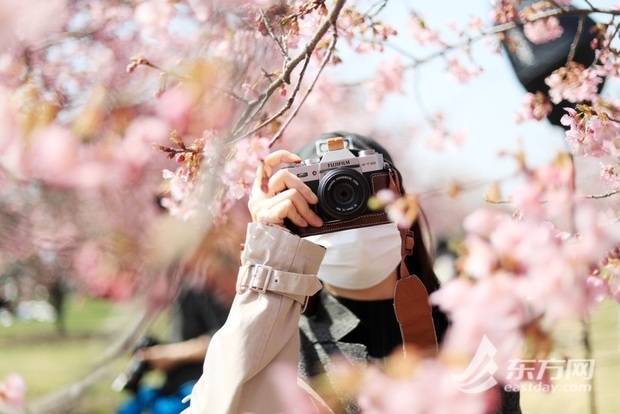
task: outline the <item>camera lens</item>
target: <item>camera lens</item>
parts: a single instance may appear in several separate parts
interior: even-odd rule
[[[364,176],[359,172],[350,168],[340,168],[329,171],[320,180],[317,194],[320,201],[320,206],[327,214],[336,219],[345,219],[354,217],[365,211],[367,204],[369,192],[368,184]]]

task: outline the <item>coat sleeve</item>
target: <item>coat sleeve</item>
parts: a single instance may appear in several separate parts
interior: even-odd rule
[[[279,227],[250,223],[247,230],[245,247],[242,253],[242,264],[237,277],[237,293],[225,324],[211,339],[204,365],[203,374],[192,391],[190,405],[184,414],[199,414],[276,413],[284,411],[284,398],[277,393],[269,368],[277,365],[297,368],[299,349],[299,333],[298,324],[302,305],[306,297],[315,293],[322,287],[316,276],[321,261],[324,255],[324,248],[300,238]]]

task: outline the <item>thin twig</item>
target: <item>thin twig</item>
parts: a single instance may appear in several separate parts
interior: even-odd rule
[[[47,39],[39,45],[31,49],[32,52],[39,52],[49,48],[62,42],[68,39],[80,39],[91,36],[97,33],[101,28],[96,28],[96,29],[85,31],[73,31],[65,32],[57,36]]]
[[[236,100],[247,105],[249,102],[248,100],[236,94],[235,92],[227,90],[222,90],[223,93]]]
[[[589,322],[586,320],[582,320],[582,342],[584,346],[584,359],[588,360],[593,361],[593,350],[591,338],[591,331]],[[588,393],[589,401],[589,414],[597,414],[597,410],[595,388],[595,377],[593,374],[591,381],[591,388]]]
[[[370,6],[368,10],[364,15],[364,16],[372,19],[373,18],[377,16],[386,6],[388,2],[388,0],[380,0]]]
[[[289,117],[283,124],[277,132],[272,138],[269,143],[269,147],[272,147],[275,143],[283,134],[285,130],[295,117],[298,113],[307,98],[313,89],[315,85],[318,80],[320,75],[325,67],[329,61],[332,55],[336,45],[338,37],[336,27],[334,24],[334,31],[332,39],[327,52],[323,59],[319,68],[312,82],[309,86],[305,93],[296,107]]]
[[[266,126],[270,124],[285,113],[292,105],[301,87],[302,81],[307,68],[311,58],[311,55],[306,57],[306,58],[300,72],[294,89],[283,107],[279,110],[273,115],[266,120],[262,122],[256,127],[250,131],[236,138],[229,143],[233,144],[238,141],[254,134]]]
[[[287,50],[285,46],[282,42],[281,39],[276,36],[272,30],[271,26],[264,13],[262,9],[260,9],[261,18],[269,35],[274,41],[277,45],[286,63],[290,60],[290,57]]]
[[[496,200],[484,199],[485,202],[489,204],[499,205],[503,205],[512,204],[512,201],[508,200]]]
[[[614,32],[613,33],[611,37],[610,37],[608,42],[606,48],[609,49],[613,40],[616,36],[620,30],[620,25],[617,25]],[[613,18],[612,21],[613,23]]]
[[[611,197],[615,195],[620,194],[620,190],[615,190],[610,192],[601,194],[591,195],[584,196],[584,198],[589,199],[602,199]]]
[[[580,16],[575,36],[570,47],[570,48],[567,60],[568,63],[572,62],[574,59],[575,54],[577,46],[580,40],[583,30],[584,23],[586,15],[582,15],[584,16]]]
[[[483,30],[477,35],[468,37],[464,40],[451,45],[447,45],[439,51],[430,54],[426,57],[414,60],[411,64],[407,65],[408,70],[414,68],[431,61],[439,57],[443,57],[450,51],[466,47],[487,37],[503,33],[528,23],[551,17],[559,17],[572,15],[579,16],[584,16],[592,14],[605,14],[615,16],[620,15],[620,10],[591,8],[587,9],[562,9],[554,8],[534,15],[525,21],[513,21],[491,27],[487,30]]]
[[[556,7],[557,8],[564,10],[568,10],[568,7],[565,6],[559,3],[555,0],[550,0],[550,3]]]
[[[286,64],[283,71],[267,88],[260,96],[250,103],[241,115],[232,130],[232,140],[240,135],[249,122],[259,113],[272,95],[282,84],[290,82],[290,77],[292,72],[307,56],[313,52],[317,45],[331,26],[335,26],[338,17],[347,0],[336,0],[333,8],[327,18],[321,25],[310,41],[306,45],[303,50]]]
[[[590,10],[594,10],[596,9],[594,5],[588,0],[584,0],[587,5],[592,9]]]

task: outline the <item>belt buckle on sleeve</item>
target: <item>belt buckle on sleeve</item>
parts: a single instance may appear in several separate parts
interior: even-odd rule
[[[249,269],[252,274],[250,280],[250,284],[249,288],[254,291],[259,293],[263,293],[267,292],[267,289],[271,280],[271,277],[273,273],[272,267],[255,264],[251,264]],[[266,271],[267,273],[261,286],[256,286],[255,283],[258,279],[257,277],[261,271]]]

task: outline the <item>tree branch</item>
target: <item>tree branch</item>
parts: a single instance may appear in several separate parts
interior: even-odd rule
[[[620,190],[615,190],[607,193],[592,195],[588,195],[583,198],[590,199],[603,199],[611,197],[615,195],[620,194]]]
[[[289,61],[284,67],[283,71],[267,88],[259,97],[252,101],[244,111],[232,129],[232,138],[233,140],[242,134],[244,129],[248,124],[262,109],[274,92],[284,83],[290,83],[290,77],[293,70],[304,60],[306,56],[311,55],[320,41],[331,26],[335,26],[338,16],[347,0],[336,0],[333,8],[326,19],[321,25],[315,34],[300,53]]]
[[[574,60],[575,52],[583,31],[584,22],[586,16],[582,15],[579,19],[577,30],[574,38],[571,44],[567,60],[568,64]]]
[[[260,15],[264,25],[269,35],[274,41],[277,45],[286,63],[290,60],[290,57],[287,50],[286,50],[285,46],[281,41],[281,39],[276,36],[273,32],[271,26],[268,21],[262,9],[260,9]]]
[[[250,131],[238,137],[231,141],[231,144],[235,143],[247,137],[252,135],[260,130],[274,121],[286,112],[292,105],[298,92],[300,90],[303,78],[311,57],[311,55],[308,55],[305,60],[298,77],[295,87],[287,101],[283,107],[273,115],[266,120]]]
[[[336,27],[334,24],[334,31],[331,43],[326,54],[323,59],[319,68],[312,82],[309,86],[304,95],[293,112],[280,128],[275,135],[274,135],[269,143],[270,149],[275,143],[283,134],[285,130],[292,121],[299,111],[307,98],[313,89],[320,75],[325,67],[329,61],[332,55],[336,45],[338,37]]]
[[[551,17],[559,17],[572,15],[579,16],[586,16],[592,14],[603,14],[615,16],[620,15],[620,10],[608,9],[600,9],[595,7],[584,9],[577,8],[575,9],[560,9],[556,8],[544,11],[537,14],[525,21],[514,21],[494,26],[486,30],[481,31],[478,35],[471,36],[460,42],[455,43],[451,45],[447,45],[439,51],[430,54],[426,57],[414,60],[407,68],[412,69],[429,62],[439,57],[445,56],[450,51],[466,47],[487,37],[503,33],[528,23]]]

